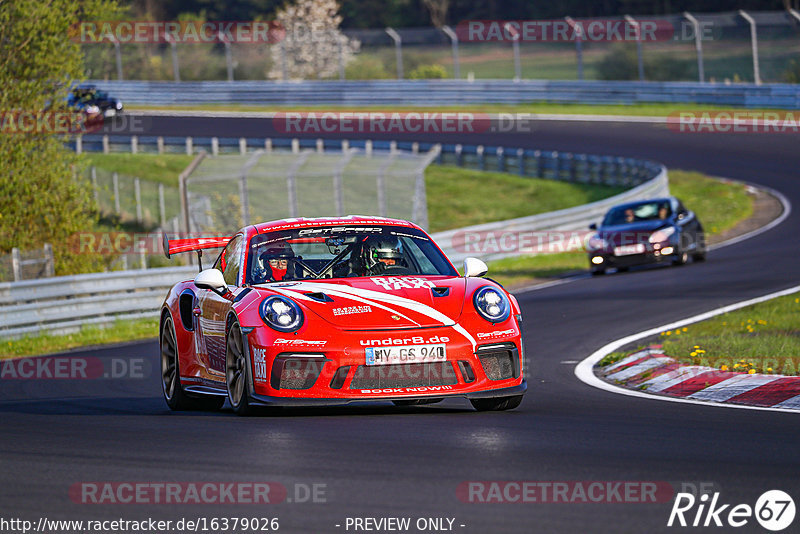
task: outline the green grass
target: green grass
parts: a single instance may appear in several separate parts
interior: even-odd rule
[[[76,348],[146,339],[157,337],[158,327],[158,318],[146,318],[133,320],[118,320],[104,328],[99,326],[89,325],[82,327],[80,331],[72,334],[58,335],[50,335],[46,334],[27,336],[18,339],[0,341],[0,359],[54,353]]]
[[[368,111],[401,112],[418,111],[492,113],[517,113],[595,115],[641,116],[666,117],[673,113],[730,110],[734,106],[720,106],[683,103],[621,104],[605,104],[601,105],[535,102],[520,104],[478,104],[467,106],[461,105],[428,107],[420,106],[363,106],[359,107],[326,105],[318,106],[277,106],[218,104],[203,104],[160,106],[133,106],[130,110],[178,110],[274,112],[281,111]],[[768,111],[787,112],[785,110],[747,108],[751,112]]]
[[[589,203],[622,192],[624,188],[570,183],[541,179],[522,177],[506,173],[478,171],[456,167],[431,165],[426,171],[426,182],[430,228],[432,232],[536,214]]]
[[[114,153],[110,154],[84,153],[82,156],[88,165],[93,165],[100,169],[159,183],[170,186],[177,187],[178,177],[192,160],[192,156],[177,154],[146,154]]]
[[[734,311],[678,330],[662,332],[660,337],[666,354],[688,364],[709,366],[723,370],[794,375],[800,374],[800,298],[796,293]]]
[[[671,193],[681,199],[688,208],[696,212],[709,236],[713,236],[731,228],[741,221],[751,216],[753,212],[753,198],[747,194],[744,184],[721,181],[696,172],[689,171],[671,170],[669,173]],[[510,287],[520,287],[539,279],[578,270],[587,270],[588,262],[584,250],[577,250],[573,252],[521,256],[499,260],[490,263],[489,276]]]

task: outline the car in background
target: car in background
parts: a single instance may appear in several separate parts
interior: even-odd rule
[[[78,85],[72,89],[68,97],[68,106],[83,112],[90,119],[104,119],[114,117],[122,113],[124,108],[122,102],[118,99],[110,96],[105,91],[99,90],[95,85]]]
[[[599,227],[594,224],[589,227],[597,232],[588,239],[586,247],[592,275],[604,274],[607,269],[614,268],[621,272],[635,265],[662,263],[670,263],[674,265],[684,265],[691,256],[694,261],[705,261],[707,250],[703,227],[696,214],[685,207],[675,196],[632,202],[615,206],[608,211]]]
[[[174,285],[161,308],[160,341],[162,388],[167,405],[174,410],[220,408],[227,399],[236,413],[247,414],[256,406],[342,405],[358,401],[389,401],[402,406],[433,403],[449,397],[467,398],[477,410],[506,410],[518,407],[526,390],[520,308],[515,298],[496,282],[483,277],[488,269],[480,259],[467,258],[463,277],[428,235],[412,222],[374,217],[349,216],[329,218],[281,220],[245,227],[229,237],[164,240],[165,255],[224,247],[211,267],[200,271],[196,278]]]

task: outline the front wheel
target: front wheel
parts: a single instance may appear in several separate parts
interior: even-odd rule
[[[510,410],[518,407],[522,401],[523,395],[517,395],[513,396],[479,399],[470,399],[472,406],[478,411],[501,411]]]
[[[250,400],[248,390],[249,367],[244,348],[243,336],[238,322],[234,322],[228,330],[226,342],[226,383],[229,400],[234,412],[240,415],[250,415],[253,410]]]
[[[671,261],[674,266],[680,266],[684,265],[688,262],[689,256],[688,252],[684,251],[679,251],[675,258]]]
[[[187,394],[181,385],[180,378],[179,360],[176,336],[171,316],[167,316],[162,323],[160,343],[162,390],[166,403],[173,411],[196,410],[219,410],[224,403],[224,397],[208,396],[202,396],[194,397]]]

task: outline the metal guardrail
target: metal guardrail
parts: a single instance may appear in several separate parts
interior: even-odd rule
[[[586,183],[630,186],[623,193],[587,205],[515,219],[437,233],[432,236],[454,263],[460,263],[466,257],[475,254],[459,246],[458,236],[468,233],[502,232],[515,234],[556,230],[566,231],[584,229],[603,214],[612,205],[635,199],[668,195],[668,182],[666,170],[662,165],[643,160],[497,147],[444,145],[438,153],[439,162],[485,169],[517,172],[522,175]],[[69,276],[0,284],[0,337],[16,337],[41,331],[64,333],[78,330],[82,325],[110,323],[117,319],[152,317],[156,314],[168,289],[177,281],[194,276],[195,268],[190,266]],[[288,140],[274,140],[277,146],[284,142],[297,150],[304,141],[316,144],[315,140]],[[427,151],[435,147],[431,144],[414,143],[413,151]],[[515,254],[514,252],[482,256],[488,260]],[[558,241],[559,235],[553,232],[550,243]],[[402,149],[405,144],[391,142],[396,149]],[[381,148],[381,142],[374,142],[373,149]],[[352,147],[359,142],[353,141],[345,146]]]
[[[191,267],[174,267],[136,271],[124,271],[67,276],[0,284],[0,337],[15,337],[45,331],[49,333],[66,333],[79,330],[82,325],[109,323],[115,320],[155,316],[170,287],[180,280],[193,277],[197,268]]]
[[[537,102],[599,104],[676,103],[687,103],[742,107],[756,107],[794,109],[800,108],[800,84],[731,84],[688,82],[676,82],[493,80],[468,81],[458,80],[377,80],[373,81],[271,82],[259,81],[152,82],[148,81],[91,81],[100,88],[119,98],[127,105],[189,105],[212,104],[277,105],[295,106],[336,105],[343,106],[394,105],[445,106],[491,103],[514,104]]]

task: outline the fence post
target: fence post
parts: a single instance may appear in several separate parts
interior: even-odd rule
[[[393,29],[390,27],[385,30],[388,35],[393,39],[395,46],[396,59],[397,71],[397,79],[400,80],[404,79],[404,74],[402,52],[402,40],[400,35]]]
[[[367,157],[372,157],[373,151],[373,141],[369,139],[365,141],[365,153]]]
[[[20,252],[18,248],[14,247],[11,252],[11,256],[13,276],[15,282],[21,280],[21,263]]]
[[[169,42],[171,49],[172,62],[174,82],[180,82],[179,65],[177,50],[177,44],[174,38],[170,34],[165,32],[164,36],[166,41]]]
[[[109,137],[107,134],[102,136],[102,149],[104,154],[108,154],[110,152]]]
[[[95,166],[90,166],[90,173],[93,190],[93,196],[95,201],[96,209],[100,212],[99,190],[97,181],[97,177],[96,170]]]
[[[758,43],[756,21],[747,13],[743,9],[738,12],[748,23],[750,25],[752,57],[753,63],[754,80],[756,85],[761,85],[758,51]]]
[[[282,81],[288,81],[288,68],[286,48],[285,43],[285,39],[280,41],[279,46],[281,65]]]
[[[119,178],[118,173],[114,172],[112,175],[114,202],[115,212],[118,216],[121,215],[119,188]]]
[[[525,175],[525,152],[523,148],[517,149],[518,173],[521,177]]]
[[[484,146],[479,144],[476,148],[476,155],[477,157],[479,170],[485,170],[486,165],[485,167]]]
[[[207,153],[203,150],[200,151],[185,170],[179,175],[179,189],[181,205],[181,213],[184,226],[184,230],[187,234],[191,231],[190,224],[190,218],[188,210],[188,190],[186,182],[188,178],[205,157]]]
[[[454,79],[460,79],[459,45],[458,36],[449,26],[446,25],[441,28],[444,33],[450,38],[451,42],[453,60],[454,72]]]
[[[498,147],[496,151],[497,161],[498,172],[505,172],[505,156],[503,147]]]
[[[162,136],[158,136],[157,139],[157,150],[158,154],[163,154],[165,150],[164,142],[164,138]]]
[[[300,150],[299,139],[295,138],[291,140],[291,152],[294,154],[299,154]]]
[[[317,153],[321,153],[320,154],[324,153],[324,140],[322,139],[317,139],[316,142],[316,147]]]
[[[577,70],[578,80],[583,82],[584,76],[582,47],[583,35],[583,27],[575,21],[571,17],[567,16],[565,20],[575,34],[576,40],[576,48]]]
[[[82,135],[78,134],[75,139],[75,146],[76,154],[80,155],[81,153],[82,155]]]
[[[380,167],[377,174],[377,194],[378,212],[381,217],[387,217],[386,183],[385,175],[388,168],[392,163],[397,155],[392,150]]]
[[[390,153],[394,154],[395,153],[398,151],[397,146],[397,142],[393,140],[394,141],[390,141]]]
[[[631,16],[626,14],[624,18],[627,23],[634,27],[636,38],[639,82],[645,80],[644,74],[642,45],[641,37],[640,24]]]
[[[246,138],[240,138],[239,141],[239,147],[240,155],[245,155],[247,152],[247,142]]]
[[[271,138],[266,138],[265,141],[265,149],[267,153],[271,153],[273,150],[273,143]]]
[[[224,36],[222,32],[219,32],[219,38],[223,43],[225,49],[225,53],[227,76],[227,81],[231,82],[234,81],[233,65],[231,47],[230,42]]]
[[[698,20],[688,12],[684,12],[683,15],[692,25],[695,36],[695,45],[697,57],[698,71],[698,77],[700,83],[705,83],[703,52],[702,43],[701,26]]]
[[[192,155],[193,153],[193,138],[191,137],[186,137],[185,141],[186,155]]]
[[[520,38],[520,33],[514,27],[507,23],[504,26],[505,31],[512,35],[512,39],[513,55],[515,71],[514,81],[521,81],[521,66],[519,42]]]
[[[455,158],[455,162],[456,166],[460,166],[459,167],[463,165],[463,146],[460,144],[456,144],[454,150]]]
[[[413,142],[412,145],[411,149],[413,154],[415,154],[415,155],[419,153],[419,143],[417,142]]]
[[[299,168],[305,163],[311,152],[305,152],[304,154],[297,158],[291,166],[287,174],[287,184],[288,200],[290,216],[292,218],[298,217],[298,205],[296,189],[296,175]]]
[[[136,208],[136,214],[137,222],[141,223],[143,219],[142,211],[141,196],[140,181],[138,177],[134,179],[134,183]]]
[[[349,141],[345,139],[344,138],[341,142],[341,148],[342,152],[347,152],[349,149]]]
[[[137,154],[138,152],[138,136],[132,136],[130,140],[131,146],[131,153],[133,154]]]
[[[158,187],[159,201],[159,215],[160,225],[163,230],[166,226],[166,217],[165,202],[164,185],[160,183]]]
[[[219,152],[219,141],[217,137],[212,137],[211,141],[212,155],[213,156],[218,156]]]
[[[540,150],[534,150],[534,157],[537,163],[536,174],[537,178],[544,178],[545,174],[545,154]]]
[[[52,244],[46,242],[43,247],[44,256],[45,264],[45,277],[55,277],[54,266],[54,254]]]
[[[123,80],[123,71],[121,53],[120,44],[118,40],[111,35],[112,42],[115,49],[115,54],[117,74],[117,79],[121,81]]]

